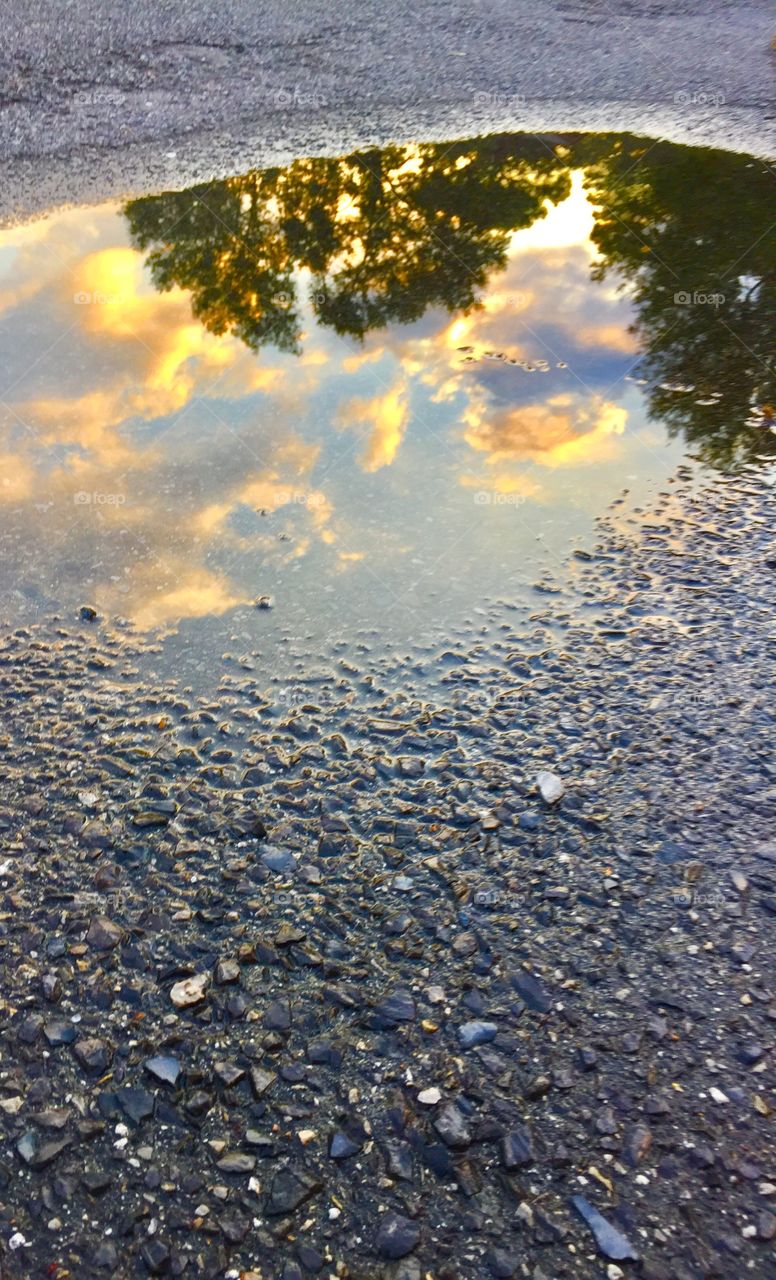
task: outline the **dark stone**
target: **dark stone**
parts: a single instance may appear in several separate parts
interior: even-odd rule
[[[518,971],[511,976],[512,985],[529,1010],[541,1013],[547,1013],[551,1008],[551,999],[538,978],[523,971]]]
[[[28,1131],[18,1140],[16,1149],[19,1155],[30,1168],[37,1170],[45,1168],[55,1160],[63,1151],[71,1145],[72,1139],[68,1137],[53,1139],[39,1144],[37,1135],[32,1131]]]
[[[105,1240],[97,1246],[92,1257],[92,1266],[97,1269],[111,1271],[117,1268],[119,1259],[118,1255],[118,1251],[113,1241]]]
[[[498,1027],[495,1023],[484,1021],[475,1020],[466,1023],[458,1028],[458,1037],[462,1047],[468,1049],[492,1041],[498,1033]]]
[[[293,874],[296,870],[296,861],[290,852],[267,846],[261,852],[261,860],[266,867],[277,874]]]
[[[420,1240],[420,1230],[417,1223],[399,1214],[389,1213],[382,1217],[375,1236],[375,1249],[380,1256],[388,1259],[397,1260],[404,1257],[416,1248]]]
[[[154,1238],[144,1243],[140,1251],[142,1259],[148,1271],[153,1275],[168,1274],[170,1266],[170,1255],[168,1247],[159,1239]]]
[[[37,1040],[43,1028],[43,1018],[39,1015],[33,1014],[25,1018],[19,1026],[17,1034],[19,1040],[24,1043],[32,1044]]]
[[[502,1160],[505,1167],[511,1169],[532,1163],[534,1156],[531,1132],[525,1127],[520,1127],[504,1134],[502,1141]]]
[[[246,1074],[246,1070],[233,1063],[227,1062],[215,1062],[213,1069],[214,1073],[219,1080],[226,1086],[230,1088],[244,1078]]]
[[[267,1029],[279,1031],[287,1031],[291,1025],[291,1011],[289,1001],[285,999],[277,999],[270,1005],[264,1015],[263,1024]]]
[[[518,1263],[516,1256],[503,1249],[495,1248],[488,1251],[485,1260],[491,1275],[498,1280],[510,1280],[517,1273]]]
[[[98,950],[109,950],[115,948],[122,940],[124,933],[120,926],[108,917],[104,916],[95,916],[91,921],[86,939],[90,946]]]
[[[111,1055],[108,1045],[102,1040],[95,1038],[86,1038],[76,1042],[73,1047],[73,1054],[83,1069],[93,1074],[100,1074],[105,1071],[110,1061]]]
[[[144,1064],[145,1069],[160,1082],[175,1086],[181,1073],[181,1063],[176,1057],[162,1055],[147,1059]]]
[[[116,1091],[116,1097],[125,1115],[135,1123],[139,1124],[145,1119],[153,1115],[155,1102],[154,1095],[141,1088],[123,1088]]]
[[[112,1184],[112,1177],[110,1171],[103,1169],[86,1169],[81,1176],[81,1183],[92,1195],[99,1195],[105,1192]]]
[[[652,1147],[652,1134],[648,1127],[644,1125],[638,1124],[631,1127],[626,1134],[623,1146],[623,1152],[632,1167],[636,1167]]]
[[[216,963],[214,975],[215,981],[218,985],[227,985],[239,981],[240,975],[240,966],[238,962],[230,958],[222,958]]]
[[[628,1239],[615,1227],[610,1223],[581,1195],[575,1195],[570,1198],[570,1203],[589,1228],[593,1235],[600,1253],[613,1261],[628,1260],[638,1261],[638,1255]]]
[[[276,1080],[276,1074],[261,1067],[255,1067],[250,1069],[250,1080],[252,1089],[255,1097],[260,1098],[269,1090]]]
[[[382,1000],[377,1006],[375,1011],[379,1018],[388,1026],[404,1021],[413,1021],[416,1017],[416,1005],[411,993],[405,989],[396,989]]]
[[[297,1247],[297,1254],[302,1267],[307,1271],[313,1274],[317,1274],[322,1270],[325,1260],[321,1253],[307,1245],[299,1244]]]
[[[343,1131],[339,1130],[331,1135],[329,1143],[329,1155],[331,1159],[339,1160],[344,1159],[355,1154],[362,1149],[362,1143],[354,1141]]]
[[[392,1177],[407,1181],[411,1181],[413,1177],[413,1164],[412,1151],[408,1144],[394,1141],[386,1142],[387,1170],[388,1174]]]
[[[246,1237],[250,1229],[250,1220],[234,1212],[229,1212],[219,1217],[218,1222],[225,1239],[231,1244],[241,1244]]]
[[[764,1051],[763,1046],[757,1042],[750,1042],[741,1046],[738,1054],[740,1061],[747,1065],[753,1065],[758,1062],[763,1055]]]
[[[321,1189],[320,1181],[303,1169],[286,1168],[277,1172],[273,1179],[265,1208],[266,1213],[270,1215],[278,1215],[292,1212]]]
[[[451,1102],[442,1107],[433,1119],[433,1125],[442,1140],[449,1148],[464,1148],[469,1146],[472,1139],[470,1130],[463,1115],[457,1106]]]

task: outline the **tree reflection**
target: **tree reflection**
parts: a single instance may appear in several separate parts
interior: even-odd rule
[[[564,199],[570,189],[569,172],[537,139],[495,137],[465,142],[374,150],[342,159],[313,159],[129,203],[126,213],[134,243],[145,250],[155,283],[164,291],[176,285],[191,290],[194,313],[214,333],[232,332],[254,349],[270,341],[286,351],[299,349],[300,323],[294,273],[303,267],[310,275],[310,297],[319,320],[340,334],[358,338],[391,322],[409,323],[435,305],[453,312],[471,309],[492,271],[504,266],[511,233],[544,215],[544,201]]]
[[[575,162],[585,165],[585,183],[595,208],[594,240],[601,254],[598,279],[616,271],[625,278],[637,306],[634,327],[644,353],[639,371],[648,380],[650,413],[688,441],[709,464],[726,467],[773,446],[774,437],[758,423],[750,428],[745,424],[776,403],[776,239],[774,235],[776,175],[766,163],[723,152],[627,139],[589,139],[579,143]]]
[[[189,289],[194,313],[213,334],[233,333],[255,351],[267,343],[293,353],[301,348],[300,269],[317,319],[340,335],[361,340],[369,330],[419,319],[430,306],[463,313],[474,307],[491,274],[505,267],[511,234],[545,215],[546,201],[557,203],[569,194],[571,169],[580,168],[595,211],[594,241],[601,256],[593,274],[618,276],[633,297],[651,414],[685,437],[712,464],[728,467],[774,443],[774,437],[752,422],[754,413],[776,403],[776,240],[773,235],[774,174],[765,163],[724,153],[613,135],[537,138],[520,135],[500,135],[452,143],[377,149],[338,159],[312,159],[129,203],[125,210],[135,245],[145,251],[157,287]]]

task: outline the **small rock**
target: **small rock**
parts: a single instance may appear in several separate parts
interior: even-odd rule
[[[331,1159],[338,1160],[345,1159],[359,1152],[362,1148],[362,1144],[355,1141],[344,1132],[339,1130],[332,1134],[329,1143],[329,1155]]]
[[[124,1088],[117,1091],[116,1097],[125,1114],[134,1122],[139,1124],[145,1119],[153,1115],[155,1102],[154,1095],[144,1089],[136,1088]]]
[[[546,1013],[551,1009],[551,1000],[538,978],[524,971],[520,970],[512,975],[511,981],[514,988],[527,1007],[534,1012]]]
[[[382,1000],[376,1009],[376,1013],[386,1022],[390,1024],[405,1021],[413,1021],[416,1017],[416,1007],[415,1002],[410,992],[404,989],[397,989]]]
[[[162,1055],[147,1059],[144,1064],[145,1069],[159,1081],[174,1086],[181,1073],[181,1063],[176,1057]]]
[[[652,1148],[652,1134],[648,1127],[637,1124],[628,1130],[623,1147],[623,1152],[632,1167],[636,1167]]]
[[[615,1261],[628,1260],[638,1261],[638,1255],[626,1236],[610,1223],[581,1195],[575,1195],[570,1198],[570,1203],[592,1232],[599,1251],[606,1257]]]
[[[534,1156],[531,1132],[525,1127],[519,1127],[505,1134],[502,1139],[502,1158],[505,1168],[511,1169],[532,1163]]]
[[[462,1047],[468,1049],[492,1041],[498,1033],[498,1028],[497,1024],[490,1022],[473,1020],[464,1024],[458,1029],[458,1037]]]
[[[91,1073],[100,1074],[104,1072],[109,1063],[111,1054],[109,1048],[105,1042],[97,1038],[88,1038],[77,1041],[73,1046],[73,1053],[82,1067]]]
[[[275,1073],[268,1071],[261,1067],[253,1067],[250,1071],[250,1080],[252,1089],[256,1098],[261,1098],[263,1094],[267,1092],[277,1078]]]
[[[222,1172],[233,1174],[244,1174],[253,1172],[256,1166],[256,1157],[247,1153],[238,1152],[226,1154],[216,1162],[217,1168]]]
[[[757,1233],[760,1239],[766,1241],[772,1241],[776,1236],[776,1215],[765,1209],[758,1217],[757,1228]]]
[[[469,1146],[471,1142],[471,1134],[465,1119],[458,1107],[453,1103],[449,1103],[434,1117],[433,1126],[446,1145],[453,1148],[463,1148]]]
[[[112,920],[105,916],[94,916],[91,921],[86,937],[87,942],[94,948],[100,950],[109,950],[115,948],[121,941],[125,932]]]
[[[205,998],[210,981],[210,976],[206,973],[201,973],[185,979],[175,984],[170,991],[170,997],[175,1008],[186,1008],[202,1002]]]
[[[555,804],[561,799],[565,792],[565,785],[558,775],[548,771],[540,771],[536,777],[536,784],[545,803],[550,804]]]
[[[167,1272],[170,1262],[170,1253],[168,1248],[159,1238],[152,1238],[144,1243],[140,1251],[145,1266],[152,1275],[161,1275]]]
[[[266,1213],[273,1216],[292,1212],[321,1189],[320,1181],[302,1169],[298,1170],[287,1168],[279,1171],[273,1179],[266,1207]]]
[[[382,1216],[375,1238],[375,1249],[380,1256],[388,1259],[397,1260],[404,1257],[416,1248],[420,1240],[420,1229],[416,1223],[400,1214],[390,1213]]]
[[[497,1280],[509,1280],[516,1275],[519,1263],[516,1256],[504,1249],[495,1248],[488,1251],[485,1260],[491,1275]]]
[[[214,974],[215,980],[218,985],[225,985],[234,983],[239,980],[241,971],[239,963],[235,960],[230,958],[224,958],[217,961]]]

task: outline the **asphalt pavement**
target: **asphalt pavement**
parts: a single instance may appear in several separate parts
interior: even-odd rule
[[[624,129],[776,156],[776,12],[771,0],[363,0],[290,0],[264,4],[251,0],[177,0],[0,0],[0,162],[3,166],[0,217],[22,216],[52,205],[133,194],[225,174],[240,168],[389,141],[460,136],[497,129]]]

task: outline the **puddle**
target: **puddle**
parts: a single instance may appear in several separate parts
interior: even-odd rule
[[[773,482],[773,176],[762,163],[622,139],[497,138],[308,163],[116,207],[71,212],[3,234],[1,247],[2,595],[0,780],[3,1010],[3,1274],[383,1277],[590,1276],[593,1238],[602,1257],[636,1258],[642,1276],[712,1276],[728,1253],[753,1280],[771,1277],[772,1214],[753,1210],[753,1181],[772,1159],[765,1085],[753,1085],[771,1042],[776,885],[773,678],[774,558],[768,484]]]
[[[775,441],[773,173],[763,161],[630,137],[500,137],[371,151],[343,159],[316,159],[128,203],[73,211],[0,233],[1,615],[16,626],[58,610],[71,619],[83,603],[165,637],[161,659],[193,679],[227,649],[280,674],[284,647],[295,641],[311,652],[359,640],[401,646],[450,642],[496,602],[509,606],[518,626],[575,572],[572,552],[595,541],[596,521],[626,489],[628,509],[647,507],[682,462],[727,472],[772,453]]]

